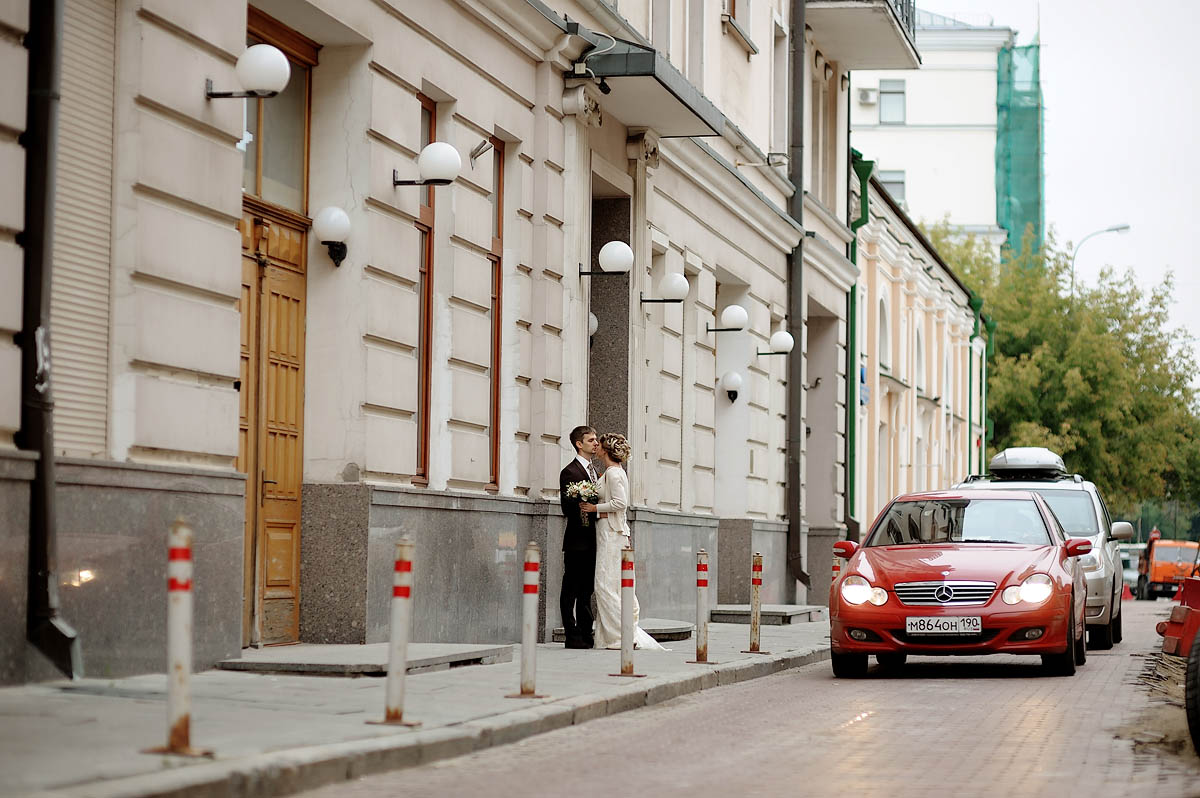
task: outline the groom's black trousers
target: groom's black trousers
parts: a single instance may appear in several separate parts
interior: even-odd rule
[[[594,588],[594,575],[596,552],[592,550],[564,550],[564,567],[562,587],[560,594],[560,607],[565,633],[568,639],[575,637],[591,640],[593,633],[593,619],[590,606]]]

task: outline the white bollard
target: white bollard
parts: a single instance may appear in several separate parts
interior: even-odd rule
[[[382,722],[374,721],[369,722],[397,725],[418,726],[419,722],[404,721],[403,717],[404,683],[407,667],[407,648],[411,627],[411,601],[413,574],[413,560],[414,542],[406,537],[397,542],[395,550],[394,573],[391,607],[388,667],[385,698],[385,718]]]
[[[535,693],[539,580],[540,574],[540,550],[536,542],[531,541],[526,548],[524,566],[523,593],[523,611],[520,692],[506,697],[513,698],[542,698],[546,696]]]
[[[636,623],[634,616],[635,593],[634,588],[634,550],[627,546],[622,550],[621,573],[621,669],[619,674],[610,674],[616,676],[641,677],[645,674],[634,674],[633,655]]]
[[[697,554],[696,579],[697,593],[696,632],[696,657],[691,664],[718,664],[708,660],[708,633],[709,617],[708,594],[708,554],[704,549],[700,549]]]
[[[741,653],[766,654],[770,652],[760,651],[761,609],[761,593],[763,562],[763,556],[757,552],[753,555],[752,564],[752,579],[750,633],[750,648]]]
[[[167,622],[168,686],[167,696],[168,730],[166,746],[149,749],[145,753],[167,753],[191,756],[211,756],[211,751],[195,749],[190,746],[190,716],[191,712],[190,683],[192,660],[193,589],[192,530],[182,519],[177,519],[170,527],[168,535],[167,590],[168,602]]]

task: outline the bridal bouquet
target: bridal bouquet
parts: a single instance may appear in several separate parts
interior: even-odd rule
[[[589,481],[580,481],[567,484],[566,492],[568,497],[582,502],[593,503],[599,498],[599,494],[595,484]],[[589,517],[587,512],[580,510],[580,513],[582,525],[586,527],[590,525]]]

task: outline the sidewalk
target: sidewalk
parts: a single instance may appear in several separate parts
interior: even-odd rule
[[[741,624],[710,624],[709,658],[719,665],[688,665],[695,653],[693,640],[667,644],[670,652],[635,652],[635,670],[647,678],[611,677],[619,668],[619,651],[567,650],[560,645],[539,646],[537,688],[546,699],[507,699],[519,686],[519,650],[511,661],[414,674],[406,680],[405,719],[423,723],[418,729],[367,724],[383,715],[384,679],[366,677],[286,676],[213,670],[193,677],[191,745],[214,750],[213,760],[142,754],[140,750],[165,743],[165,676],[158,674],[115,680],[88,679],[0,689],[0,796],[174,796],[260,796],[283,795],[351,778],[463,754],[712,687],[758,677],[828,658],[827,622],[762,627],[763,656],[740,653],[748,644],[749,627]]]

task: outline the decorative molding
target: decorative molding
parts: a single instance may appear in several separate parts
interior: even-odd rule
[[[600,128],[604,122],[598,99],[595,95],[593,89],[587,85],[579,85],[563,91],[562,109],[565,116],[575,116],[579,124],[585,127],[593,127]]]
[[[644,162],[648,168],[655,169],[660,166],[659,147],[659,136],[652,131],[644,129],[640,130],[630,129],[631,134],[626,141],[626,157],[630,160]]]

